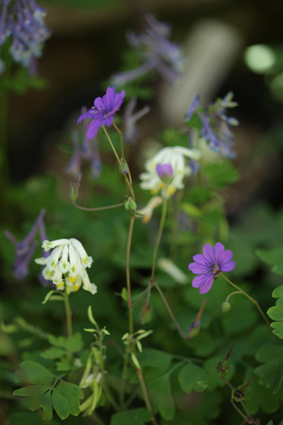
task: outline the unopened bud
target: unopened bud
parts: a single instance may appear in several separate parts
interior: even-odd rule
[[[122,174],[126,174],[128,173],[128,169],[126,164],[125,163],[121,163],[119,166],[119,172]]]
[[[125,209],[131,211],[135,211],[137,209],[137,205],[135,201],[133,201],[133,199],[129,197],[128,199],[129,200],[125,202]]]
[[[230,303],[229,302],[225,302],[223,303],[222,304],[221,309],[223,313],[226,313],[230,311],[231,307]]]
[[[79,193],[79,189],[81,177],[81,175],[80,173],[77,183],[71,183],[70,199],[71,198],[75,202],[78,197]]]
[[[217,372],[222,376],[227,374],[229,370],[232,366],[227,366],[227,363],[233,348],[233,343],[231,348],[224,359],[222,360],[218,360],[217,363]]]
[[[246,397],[246,392],[250,391],[251,389],[251,387],[249,387],[250,383],[251,383],[258,373],[257,371],[256,374],[246,383],[244,383],[236,388],[232,390],[232,401],[240,402],[245,400],[249,400],[247,396]]]
[[[141,310],[141,314],[140,318],[141,320],[141,324],[143,324],[147,323],[151,320],[152,316],[152,307],[150,305],[146,305],[146,303],[144,303]]]
[[[199,334],[200,328],[200,321],[194,321],[190,326],[188,329],[188,334],[190,340],[192,338]]]

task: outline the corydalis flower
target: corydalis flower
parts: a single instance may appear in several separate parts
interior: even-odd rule
[[[156,170],[159,178],[165,183],[169,183],[171,180],[173,176],[173,169],[171,164],[157,164],[156,166]]]
[[[238,125],[238,121],[233,117],[226,117],[227,108],[234,108],[238,104],[232,101],[233,93],[229,92],[223,99],[219,98],[214,103],[202,106],[198,95],[194,98],[188,110],[186,117],[186,121],[190,121],[193,114],[198,115],[202,122],[201,136],[208,142],[210,149],[227,158],[233,158],[237,155],[233,150],[234,143],[233,139],[233,135],[229,127]]]
[[[132,70],[115,74],[112,78],[113,84],[119,86],[126,84],[146,74],[154,69],[162,75],[162,77],[169,81],[173,81],[182,71],[184,66],[184,60],[183,53],[180,47],[168,39],[171,32],[171,27],[167,24],[158,22],[153,15],[147,14],[145,18],[147,22],[147,27],[145,32],[139,36],[132,32],[127,34],[127,41],[136,51],[142,63],[140,66]]]
[[[195,274],[199,274],[199,276],[195,277],[192,282],[192,286],[196,288],[200,288],[200,293],[203,294],[209,291],[215,279],[217,279],[219,272],[228,272],[234,269],[236,264],[235,261],[231,261],[233,257],[233,252],[230,250],[225,250],[224,246],[219,242],[213,247],[209,244],[204,245],[203,250],[203,254],[198,254],[192,257],[195,262],[189,264],[188,268]]]
[[[53,250],[48,258],[43,257],[35,260],[36,263],[45,266],[42,272],[44,278],[53,282],[59,290],[63,290],[66,283],[68,292],[76,292],[83,284],[83,289],[94,294],[98,291],[96,285],[90,282],[88,275],[85,269],[91,266],[93,260],[87,254],[82,244],[76,239],[61,239],[50,242],[46,239],[42,245],[45,251]]]
[[[45,209],[42,209],[39,215],[32,228],[25,238],[19,242],[13,234],[8,231],[4,231],[4,235],[13,243],[15,250],[15,257],[12,272],[14,276],[17,280],[21,280],[27,276],[29,272],[29,264],[34,253],[37,243],[35,239],[36,235],[38,229],[42,232],[44,228],[43,218],[45,213]]]
[[[44,20],[45,14],[46,16],[45,10],[38,6],[34,0],[2,0],[0,3],[0,46],[4,44],[9,37],[12,36],[12,44],[10,48],[10,53],[14,60],[22,64],[22,66],[27,67],[31,64],[32,59],[40,57],[41,55],[43,44],[50,36],[51,32],[49,28],[45,26]]]
[[[200,159],[201,153],[195,149],[189,149],[178,146],[175,147],[167,147],[162,149],[152,158],[146,161],[145,166],[146,172],[140,175],[141,182],[140,186],[142,189],[151,190],[153,194],[157,194],[161,190],[163,190],[163,196],[170,196],[174,194],[177,189],[181,189],[184,187],[183,180],[185,176],[191,174],[191,169],[185,163],[185,157],[197,160]],[[163,189],[165,184],[160,178],[156,169],[157,164],[162,164],[171,165],[173,172],[173,176],[170,182],[167,186],[167,193],[165,193]]]
[[[125,95],[125,91],[123,90],[119,93],[115,93],[115,87],[108,87],[106,93],[103,97],[99,97],[94,100],[94,106],[88,111],[80,116],[77,122],[78,123],[85,119],[92,119],[88,127],[87,136],[88,138],[92,138],[96,135],[99,128],[105,125],[109,126],[113,123],[114,117],[115,112],[119,109],[123,102]]]

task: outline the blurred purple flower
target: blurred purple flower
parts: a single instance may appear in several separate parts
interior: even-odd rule
[[[173,168],[171,164],[157,164],[156,167],[156,171],[160,179],[166,183],[169,183],[173,176]]]
[[[215,279],[217,279],[219,272],[228,272],[234,269],[236,264],[235,261],[231,261],[233,257],[233,252],[230,250],[225,250],[224,246],[219,242],[213,247],[209,244],[204,245],[203,250],[203,254],[198,254],[193,256],[194,262],[189,264],[188,268],[195,274],[199,274],[199,276],[195,277],[192,282],[192,286],[195,288],[200,288],[200,293],[203,294],[209,291]]]
[[[71,137],[74,149],[73,153],[67,165],[64,169],[64,172],[73,176],[76,178],[79,176],[80,172],[81,165],[82,159],[82,155],[81,148],[79,142],[79,134],[77,130],[72,130],[71,135]]]
[[[44,18],[46,14],[44,9],[38,6],[34,0],[1,0],[0,5],[0,46],[4,44],[9,37],[12,36],[12,43],[10,49],[10,53],[14,60],[15,61],[20,63],[25,67],[29,67],[32,59],[40,57],[42,51],[43,43],[50,37],[51,33],[50,29],[45,25]]]
[[[29,272],[28,268],[29,264],[34,252],[37,243],[35,239],[36,233],[38,229],[44,228],[43,219],[45,213],[45,209],[42,209],[35,223],[30,231],[24,239],[20,243],[13,234],[8,231],[4,231],[4,235],[12,242],[15,248],[15,257],[12,272],[16,279],[20,280],[27,276]]]
[[[92,138],[96,135],[99,128],[105,125],[110,126],[113,122],[114,118],[114,114],[120,107],[123,102],[125,95],[125,91],[123,90],[119,93],[115,93],[115,87],[108,87],[106,93],[103,98],[99,97],[94,100],[94,106],[88,111],[80,116],[77,122],[78,123],[85,119],[92,119],[88,127],[87,136],[88,138]]]
[[[233,117],[226,117],[227,108],[234,108],[238,104],[232,101],[233,93],[229,92],[223,99],[219,98],[214,103],[202,106],[200,102],[199,96],[195,96],[189,108],[186,116],[186,120],[189,121],[194,113],[198,115],[202,122],[201,136],[208,141],[210,149],[227,158],[235,158],[236,154],[233,150],[234,143],[233,139],[233,135],[229,127],[238,125],[238,121]]]
[[[128,33],[126,37],[129,44],[136,50],[139,57],[142,61],[142,65],[137,68],[129,71],[118,73],[112,76],[112,83],[117,86],[121,86],[130,82],[154,69],[160,73],[162,77],[169,81],[173,81],[182,71],[184,66],[184,58],[182,50],[179,46],[167,39],[169,38],[171,31],[171,27],[167,24],[158,22],[153,15],[147,14],[145,18],[147,22],[147,27],[144,33],[139,36],[132,32]]]
[[[133,115],[133,110],[135,109],[137,102],[137,98],[133,97],[127,105],[124,113],[125,133],[124,138],[126,143],[127,142],[133,144],[135,143],[138,135],[138,129],[136,125],[136,122],[150,111],[150,110],[149,106],[146,106],[142,109],[134,114]]]

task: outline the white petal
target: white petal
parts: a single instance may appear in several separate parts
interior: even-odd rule
[[[73,238],[69,240],[73,246],[78,253],[85,267],[90,267],[92,262],[92,258],[88,256],[81,242],[76,239]]]
[[[95,294],[97,291],[97,286],[95,284],[91,283],[90,282],[89,278],[87,273],[86,272],[83,278],[83,289],[92,293],[93,294]]]
[[[67,239],[58,239],[60,240],[51,241],[51,242],[47,240],[43,241],[42,247],[43,247],[45,251],[49,251],[50,249],[58,246],[67,244],[68,246],[70,243],[71,242]]]
[[[70,267],[69,271],[69,275],[72,277],[74,277],[82,273],[82,265],[81,260],[78,253],[74,248],[73,245],[70,245],[69,248]]]
[[[60,245],[54,249],[49,257],[49,262],[52,269],[54,269],[58,262],[61,256],[61,254],[63,250],[63,245]]]
[[[62,255],[61,259],[59,263],[59,266],[64,274],[65,273],[70,269],[70,264],[68,260],[69,252],[69,246],[67,245],[65,245],[63,249]]]
[[[48,257],[43,257],[33,260],[38,264],[42,265],[46,265],[48,261]]]

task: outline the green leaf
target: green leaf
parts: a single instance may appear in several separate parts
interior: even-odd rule
[[[56,347],[66,347],[66,338],[62,336],[56,337],[52,335],[49,335],[48,338],[48,342],[49,340],[50,344]]]
[[[67,357],[63,357],[58,361],[56,363],[56,367],[58,371],[63,371],[63,372],[71,370],[72,366],[71,362],[69,357],[65,356]]]
[[[193,187],[191,188],[190,188],[189,192],[186,198],[186,201],[193,204],[203,204],[210,200],[211,199],[213,195],[211,190],[207,188],[199,187]]]
[[[283,248],[278,248],[270,251],[264,250],[256,250],[256,254],[261,260],[267,264],[272,265],[271,271],[277,274],[282,275],[283,275]]]
[[[12,395],[30,397],[34,397],[40,395],[42,395],[48,391],[49,391],[50,387],[48,386],[35,385],[31,385],[15,390]]]
[[[45,423],[40,417],[38,413],[24,412],[14,412],[8,417],[8,421],[9,425],[29,425],[33,424],[40,425],[45,425]]]
[[[20,366],[20,370],[15,373],[18,377],[17,383],[20,379],[23,382],[32,384],[36,384],[40,383],[51,386],[54,376],[51,372],[39,363],[32,361],[24,361]]]
[[[84,396],[83,392],[77,385],[61,380],[57,387],[56,388],[67,401],[69,406],[70,412],[73,416],[78,416],[80,412],[80,404],[79,400],[83,398]]]
[[[223,163],[211,164],[206,166],[204,170],[205,174],[211,185],[215,186],[218,189],[224,189],[227,185],[238,181],[239,177],[239,171],[229,162],[221,162]]]
[[[77,332],[73,335],[74,336],[68,338],[66,341],[66,349],[72,353],[78,352],[78,351],[82,350],[82,349],[84,345],[81,333]]]
[[[207,388],[208,382],[208,375],[206,371],[202,368],[192,363],[190,363],[183,367],[180,371],[178,377],[179,383],[183,391],[190,394],[194,390],[198,392],[202,392]]]
[[[128,301],[128,293],[126,288],[124,287],[123,287],[121,292],[121,296],[123,300]]]
[[[256,355],[256,359],[260,362],[265,363],[257,368],[259,376],[259,383],[269,388],[273,389],[273,394],[276,394],[280,389],[283,378],[283,346],[276,345],[272,344],[266,344],[258,351]]]
[[[110,425],[144,425],[150,421],[151,419],[151,415],[146,408],[139,408],[138,409],[130,410],[124,412],[120,412],[115,414],[112,416]]]
[[[64,396],[55,388],[54,388],[52,392],[52,398],[53,406],[55,410],[59,417],[63,420],[67,418],[69,416],[70,412],[69,404]]]
[[[55,359],[59,358],[67,353],[66,352],[66,351],[60,348],[56,347],[52,347],[52,348],[46,350],[40,354],[40,356],[46,359]]]
[[[146,382],[153,405],[156,405],[163,419],[169,421],[173,419],[175,415],[175,405],[173,400],[170,380],[170,376],[171,372],[170,371],[165,374],[152,380],[149,380]]]

